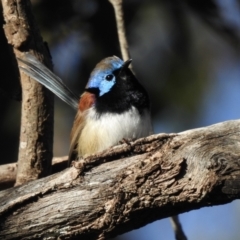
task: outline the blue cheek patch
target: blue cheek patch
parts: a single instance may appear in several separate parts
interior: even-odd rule
[[[104,80],[105,81],[101,81],[99,88],[100,91],[99,96],[101,96],[105,94],[106,93],[108,93],[115,83],[116,82],[115,80],[115,76],[114,79],[110,81]]]
[[[111,73],[104,71],[97,70],[99,71],[95,71],[92,75],[87,85],[87,88],[98,88],[99,90],[99,96],[101,96],[110,91],[110,90],[116,82],[115,77],[110,81],[105,80],[105,78],[108,74],[112,74]]]

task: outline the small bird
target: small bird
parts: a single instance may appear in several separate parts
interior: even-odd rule
[[[124,139],[134,139],[147,136],[152,133],[152,128],[150,112],[150,103],[148,95],[146,91],[129,68],[129,66],[132,60],[123,61],[119,58],[115,56],[106,58],[99,62],[93,70],[85,89],[79,100],[59,78],[33,56],[29,53],[25,53],[23,58],[17,59],[25,65],[20,67],[23,71],[49,89],[56,95],[75,109],[77,109],[77,113],[73,125],[70,137],[70,141],[69,162],[78,158],[87,156],[99,152],[117,144]]]

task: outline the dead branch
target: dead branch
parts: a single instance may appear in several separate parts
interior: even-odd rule
[[[240,129],[240,120],[221,123],[204,128],[191,130],[177,134],[159,134],[114,147],[102,153],[87,158],[82,162],[76,163],[74,167],[69,168],[60,173],[17,187],[0,192],[0,216],[2,220],[0,232],[0,239],[75,239],[106,239],[142,226],[153,221],[203,207],[228,203],[240,197]]]

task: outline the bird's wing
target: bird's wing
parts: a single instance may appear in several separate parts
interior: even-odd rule
[[[71,131],[70,140],[70,147],[69,152],[68,165],[70,165],[73,160],[77,160],[79,154],[78,153],[78,144],[79,138],[81,134],[83,128],[85,124],[85,118],[84,116],[86,113],[79,111],[78,111],[75,118],[73,126]]]
[[[69,166],[71,162],[71,161],[75,160],[79,157],[81,157],[81,153],[78,152],[78,147],[79,141],[80,136],[87,120],[88,110],[94,106],[96,99],[95,100],[95,95],[89,92],[84,92],[81,97],[79,103],[78,109],[73,125],[71,132],[70,138],[70,142],[69,161]]]
[[[25,53],[23,57],[22,58],[18,58],[18,61],[22,64],[18,67],[22,70],[28,75],[43,85],[51,91],[62,100],[68,104],[75,109],[79,108],[78,107],[78,104],[79,98],[64,84],[62,80],[51,71],[39,61],[36,57],[29,53]]]

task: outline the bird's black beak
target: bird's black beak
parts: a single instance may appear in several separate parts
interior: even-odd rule
[[[120,76],[123,72],[124,74],[125,70],[127,70],[132,61],[132,59],[128,59],[130,60],[125,61],[120,69],[118,76]]]
[[[132,59],[127,59],[129,60],[125,61],[121,69],[122,70],[126,70],[128,68],[132,61]]]

